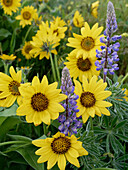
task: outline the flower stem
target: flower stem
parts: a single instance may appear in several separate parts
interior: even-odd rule
[[[56,77],[55,68],[52,56],[51,51],[50,53],[50,58],[52,69],[52,70],[54,81],[57,81]]]
[[[90,125],[92,132],[93,130],[93,121],[91,116],[90,118]]]
[[[24,44],[27,38],[27,37],[33,26],[32,24],[27,31],[25,37],[23,41],[23,45]]]
[[[8,69],[9,65],[4,62],[4,68],[5,74],[9,75],[8,74]]]
[[[57,74],[59,85],[60,88],[61,79],[60,81],[60,74],[58,66],[57,56],[55,55],[54,54],[55,62],[55,66]]]

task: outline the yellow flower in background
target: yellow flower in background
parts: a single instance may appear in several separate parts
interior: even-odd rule
[[[62,19],[60,19],[62,18],[57,16],[56,19],[53,15],[53,20],[54,18],[53,23],[58,25],[58,27],[62,27],[66,25],[65,21]]]
[[[23,28],[27,25],[31,25],[33,20],[33,19],[37,18],[38,14],[37,13],[37,9],[33,9],[35,8],[32,6],[24,6],[26,7],[22,8],[21,13],[21,15],[19,15],[15,18],[18,20],[20,20],[20,24]]]
[[[2,6],[3,10],[4,8],[4,13],[10,15],[12,15],[12,12],[15,12],[19,9],[17,8],[21,6],[21,5],[20,1],[22,0],[0,0],[0,2]]]
[[[7,60],[11,61],[15,60],[16,56],[15,57],[12,53],[10,56],[5,54],[2,54],[0,57],[2,60]]]
[[[24,55],[27,60],[32,58],[33,56],[34,55],[30,54],[30,52],[33,48],[32,44],[30,42],[29,40],[29,42],[25,42],[25,44],[22,49],[22,51],[23,57]]]
[[[73,18],[73,22],[74,26],[79,27],[81,28],[84,24],[84,19],[80,13],[78,12],[80,11],[76,11]]]
[[[32,44],[34,48],[29,52],[34,55],[34,58],[38,56],[39,54],[39,58],[40,60],[44,58],[45,56],[48,60],[50,56],[50,52],[51,53],[57,54],[57,52],[55,48],[55,47],[59,45],[59,43],[58,43],[60,39],[54,34],[52,32],[48,26],[47,28],[47,22],[45,25],[45,23],[39,26],[40,30],[38,30],[36,35],[33,37],[32,38],[31,44]]]
[[[79,96],[79,98],[77,100],[77,104],[79,111],[76,115],[77,117],[82,116],[83,123],[84,123],[88,120],[89,116],[94,117],[96,113],[96,115],[101,116],[101,113],[108,116],[110,115],[110,112],[105,108],[113,105],[109,102],[105,101],[104,100],[112,94],[111,91],[105,91],[105,89],[107,85],[107,83],[103,83],[103,81],[101,78],[98,82],[96,76],[93,76],[90,81],[89,83],[84,75],[82,80],[83,84],[83,89],[80,83],[76,80],[74,80],[75,86],[75,94]]]
[[[16,73],[13,67],[14,66],[11,66],[9,71],[11,76],[11,77],[1,72],[0,73],[0,89],[1,93],[0,94],[0,99],[6,98],[3,102],[3,107],[10,107],[16,100],[17,98],[17,103],[20,104],[22,100],[21,93],[20,95],[19,88],[21,86],[20,82],[21,84],[21,71],[19,71]]]
[[[96,68],[95,63],[95,61],[98,59],[94,56],[95,57],[88,57],[85,59],[84,60],[82,55],[80,58],[76,58],[76,53],[72,52],[71,52],[66,59],[70,61],[63,63],[66,65],[69,70],[71,77],[73,77],[75,80],[78,76],[79,78],[79,80],[82,81],[83,74],[88,80],[89,78],[89,81],[92,77],[94,75],[98,76],[100,72],[98,71],[96,71],[97,66]]]
[[[65,170],[66,166],[66,160],[72,164],[79,168],[80,166],[78,159],[77,159],[79,156],[88,155],[88,152],[82,147],[82,143],[81,141],[77,141],[77,138],[73,135],[70,137],[65,136],[63,133],[57,132],[52,138],[40,139],[39,139],[32,141],[32,145],[33,144],[38,147],[42,147],[35,152],[36,155],[40,155],[40,157],[37,161],[38,163],[42,163],[48,161],[47,165],[47,169],[51,169],[58,161],[58,166],[60,170]]]
[[[57,38],[62,39],[65,37],[65,32],[67,29],[67,27],[59,27],[57,23],[55,25],[52,21],[51,24],[50,28],[52,32],[52,34],[55,34]]]
[[[91,13],[96,19],[98,15],[98,11],[99,1],[95,1],[97,2],[92,3],[91,8]]]
[[[83,55],[83,59],[86,59],[88,57],[94,57],[96,54],[96,49],[100,50],[100,46],[103,44],[100,42],[100,37],[104,36],[103,35],[99,36],[100,32],[101,33],[103,29],[103,27],[99,27],[98,29],[98,23],[95,24],[92,28],[91,30],[87,22],[86,21],[84,27],[81,28],[81,34],[83,35],[80,35],[73,33],[73,36],[76,38],[68,38],[69,43],[66,45],[77,49],[72,50],[76,53],[76,58],[78,58],[82,55]]]
[[[128,100],[128,90],[126,89],[124,93],[125,94],[124,98],[125,98],[127,102]],[[124,89],[125,88],[121,89],[124,90]]]
[[[17,110],[17,115],[22,116],[26,116],[26,121],[29,123],[34,123],[34,125],[38,125],[44,122],[44,123],[49,125],[50,123],[50,119],[52,119],[54,120],[58,118],[59,114],[59,112],[63,112],[65,109],[58,103],[66,99],[67,96],[63,94],[60,94],[61,89],[56,89],[58,84],[56,82],[49,85],[48,86],[48,81],[46,76],[44,76],[41,82],[37,76],[35,76],[32,81],[32,85],[27,88],[22,87],[20,88],[20,92],[23,97],[23,104],[19,106],[19,107]]]
[[[38,14],[35,18],[35,20],[34,20],[36,25],[39,26],[42,22],[42,16],[38,17]]]

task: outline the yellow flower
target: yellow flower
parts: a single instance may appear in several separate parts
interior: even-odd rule
[[[36,155],[41,155],[39,159],[37,161],[38,163],[42,163],[48,161],[47,168],[47,169],[51,169],[58,161],[58,166],[60,170],[65,170],[66,164],[66,160],[70,162],[72,164],[79,168],[80,166],[78,159],[77,159],[79,156],[88,155],[88,152],[82,147],[82,143],[81,141],[77,141],[77,138],[73,135],[70,137],[65,136],[63,133],[58,132],[52,137],[54,138],[39,139],[32,141],[32,144],[36,145],[38,147],[42,147],[36,151]]]
[[[96,19],[98,15],[98,13],[97,9],[98,11],[99,1],[95,1],[97,2],[92,3],[91,8],[91,13]]]
[[[55,34],[57,38],[62,39],[65,37],[65,32],[67,29],[67,27],[59,27],[57,23],[57,21],[55,25],[52,21],[51,23],[51,26],[50,27],[53,35],[54,34]]]
[[[48,60],[50,56],[50,52],[56,54],[57,54],[57,52],[55,48],[55,47],[59,45],[59,38],[54,34],[52,34],[52,32],[50,28],[48,26],[47,28],[47,23],[45,24],[46,23],[41,23],[43,24],[39,26],[40,30],[38,30],[36,35],[33,38],[32,36],[33,41],[31,41],[31,45],[32,44],[34,48],[29,52],[32,54],[34,54],[34,58],[38,56],[39,54],[39,58],[40,60],[44,58],[45,56]]]
[[[29,40],[29,42],[25,42],[25,44],[22,49],[22,53],[25,57],[27,59],[31,59],[33,55],[31,54],[30,53],[30,52],[33,48],[32,44],[30,42]]]
[[[82,55],[83,55],[83,59],[86,59],[88,57],[94,57],[96,54],[96,49],[99,49],[100,51],[100,47],[102,44],[100,41],[100,37],[104,36],[103,35],[99,36],[100,32],[101,33],[103,29],[103,27],[99,27],[98,29],[98,23],[95,24],[92,28],[91,30],[87,22],[86,21],[84,27],[81,28],[81,34],[83,35],[80,35],[73,33],[73,36],[76,38],[68,38],[69,43],[66,45],[68,46],[76,48],[76,49],[72,50],[76,53],[76,58],[78,58]]]
[[[124,93],[125,94],[124,98],[125,98],[127,102],[128,100],[128,90],[126,89]],[[124,90],[124,89],[125,88],[121,89]]]
[[[80,27],[81,28],[84,24],[84,19],[79,12],[80,11],[76,11],[74,16],[73,19],[73,23],[76,27]]]
[[[11,61],[15,60],[16,56],[15,57],[12,53],[10,56],[5,54],[2,54],[0,57],[2,60],[7,60]]]
[[[89,83],[87,80],[87,77],[86,79],[84,75],[82,80],[83,84],[83,89],[80,83],[76,80],[74,80],[75,84],[75,94],[79,96],[78,100],[77,98],[77,103],[79,111],[76,115],[78,117],[82,115],[83,124],[84,123],[88,120],[89,116],[94,117],[96,113],[96,115],[101,116],[101,113],[108,116],[110,115],[110,112],[105,108],[112,106],[112,104],[106,101],[102,101],[111,95],[111,91],[104,91],[107,85],[107,83],[103,83],[103,81],[101,78],[97,83],[97,77],[95,76],[92,77]]]
[[[11,66],[9,71],[11,76],[11,77],[1,72],[0,73],[0,91],[3,91],[0,94],[0,99],[6,98],[6,100],[4,100],[3,105],[3,107],[10,107],[15,101],[17,98],[17,103],[20,104],[22,100],[21,93],[20,95],[19,88],[21,86],[20,82],[21,84],[21,71],[19,71],[16,73],[13,67],[14,66]]]
[[[58,25],[58,27],[62,27],[66,25],[65,21],[59,17],[57,15],[56,19],[54,16],[53,19],[54,19],[53,23]]]
[[[41,82],[41,84],[37,76],[35,76],[32,81],[32,86],[30,86],[27,88],[22,87],[20,88],[20,92],[23,97],[23,104],[19,106],[19,107],[17,110],[17,115],[22,116],[26,115],[26,121],[29,123],[34,123],[34,125],[38,125],[42,123],[43,122],[46,124],[50,124],[50,119],[57,119],[59,115],[59,112],[63,112],[65,109],[58,103],[60,102],[65,99],[66,99],[67,96],[63,94],[60,94],[61,89],[56,89],[57,87],[57,82],[48,85],[48,81],[46,76],[44,76]]]
[[[66,65],[69,70],[71,77],[73,77],[75,80],[78,76],[79,78],[79,80],[82,81],[83,74],[88,80],[89,78],[89,81],[92,77],[94,75],[98,76],[100,72],[98,71],[96,71],[95,61],[98,59],[94,56],[92,59],[92,57],[88,57],[85,59],[83,59],[82,55],[80,58],[76,58],[76,53],[72,52],[68,55],[67,59],[70,61],[63,63]]]
[[[42,22],[42,16],[38,17],[38,14],[35,19],[35,23],[38,27]]]
[[[15,12],[19,9],[17,8],[21,6],[21,5],[20,1],[22,0],[0,0],[0,2],[2,6],[3,10],[4,8],[4,13],[10,15],[12,15],[12,11]]]
[[[33,9],[35,8],[32,6],[25,6],[21,11],[21,15],[19,15],[15,18],[18,20],[20,20],[20,24],[23,28],[24,27],[27,25],[31,25],[32,20],[36,18],[37,18],[38,14],[37,13],[37,9]]]

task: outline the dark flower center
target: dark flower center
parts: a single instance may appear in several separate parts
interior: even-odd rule
[[[81,44],[82,48],[86,50],[86,51],[90,51],[94,46],[95,44],[94,43],[94,39],[91,37],[87,37],[83,39],[82,38]]]
[[[23,18],[26,20],[29,20],[31,17],[31,13],[27,11],[26,10],[23,14]]]
[[[32,45],[28,45],[25,47],[25,51],[28,55],[29,53],[32,49]]]
[[[94,94],[90,92],[83,92],[81,95],[80,100],[81,104],[85,107],[91,107],[95,104],[96,100]]]
[[[77,68],[78,66],[79,70],[86,71],[90,70],[91,64],[90,60],[88,58],[84,59],[83,58],[79,58],[77,61]]]
[[[40,93],[37,93],[33,95],[31,99],[31,105],[34,110],[38,112],[40,112],[46,110],[48,106],[49,102],[47,98],[44,94]]]
[[[51,142],[51,147],[54,153],[59,154],[63,154],[67,152],[71,146],[71,144],[70,139],[69,139],[65,137],[60,137],[62,136],[59,137],[54,139],[52,143]]]
[[[47,42],[44,42],[42,48],[42,50],[47,52],[48,54],[49,50],[49,46]]]
[[[14,0],[3,0],[3,4],[8,7],[12,5],[13,1]]]
[[[8,87],[10,92],[11,92],[12,95],[16,96],[20,96],[20,93],[18,87],[19,89],[20,83],[19,82],[12,80],[14,81],[10,82]]]
[[[59,34],[58,29],[57,29],[53,31],[53,35],[54,33],[58,33],[56,34],[58,37]]]

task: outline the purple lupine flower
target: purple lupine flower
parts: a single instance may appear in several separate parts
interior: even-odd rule
[[[62,75],[61,82],[62,83],[61,87],[62,93],[67,95],[67,99],[62,103],[62,105],[65,109],[65,112],[60,115],[58,119],[61,124],[58,128],[60,131],[66,135],[71,134],[71,135],[75,133],[75,134],[77,133],[77,129],[82,127],[82,124],[79,119],[82,119],[76,117],[76,113],[79,112],[78,106],[75,104],[77,104],[76,100],[80,97],[78,95],[74,94],[74,89],[75,89],[72,82],[69,71],[67,67],[64,67],[62,71]]]
[[[96,70],[98,71],[102,69],[103,69],[104,75],[104,83],[106,80],[106,76],[108,72],[113,75],[115,70],[117,70],[119,69],[118,64],[115,64],[115,62],[119,61],[118,55],[117,52],[119,51],[120,43],[115,41],[122,39],[121,35],[116,35],[112,36],[117,30],[117,25],[115,12],[114,7],[111,1],[109,1],[108,4],[107,9],[107,13],[106,28],[104,32],[104,37],[102,37],[100,38],[100,42],[104,43],[106,45],[103,45],[99,48],[101,48],[101,52],[100,50],[96,50],[96,56],[98,59],[95,63],[96,67],[97,66]]]

